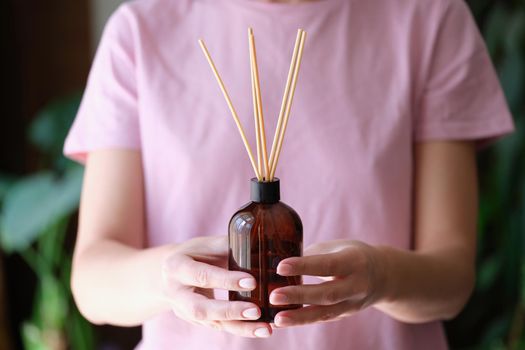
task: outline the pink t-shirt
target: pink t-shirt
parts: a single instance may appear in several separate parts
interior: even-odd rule
[[[81,107],[65,145],[65,155],[82,162],[89,151],[106,148],[136,149],[142,151],[145,185],[149,246],[182,242],[196,236],[226,234],[230,216],[249,199],[249,179],[254,175],[232,117],[196,39],[203,37],[224,80],[254,149],[253,122],[247,27],[254,27],[269,144],[273,135],[297,29],[302,27],[308,32],[293,108],[276,176],[281,179],[282,200],[297,210],[304,224],[304,244],[343,238],[410,249],[412,238],[411,226],[412,152],[415,142],[431,140],[490,140],[513,131],[513,123],[494,70],[481,37],[463,0],[321,0],[298,4],[265,3],[254,0],[144,0],[125,3],[109,20],[94,62]],[[441,323],[409,324],[399,322],[371,307],[341,321],[279,330],[269,339],[247,339],[192,325],[167,312],[144,323],[143,339],[139,349],[424,349],[445,349],[447,345]]]

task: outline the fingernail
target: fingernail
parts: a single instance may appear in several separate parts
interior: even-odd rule
[[[247,309],[242,312],[242,316],[246,318],[252,319],[256,319],[260,317],[259,312],[260,311],[256,308],[249,308],[251,309]]]
[[[245,278],[240,280],[239,281],[239,286],[243,288],[252,289],[256,287],[256,284],[254,279],[252,278]]]
[[[293,269],[292,265],[288,264],[279,264],[278,266],[277,273],[281,275],[287,275],[292,273],[293,271]]]
[[[279,327],[280,326],[285,326],[288,324],[290,324],[290,318],[283,316],[281,316],[277,315],[276,317],[275,315],[274,321],[275,325]]]
[[[270,333],[267,328],[259,328],[254,331],[254,334],[256,337],[265,338],[270,336]]]
[[[288,298],[286,295],[278,293],[272,293],[270,296],[270,303],[275,305],[286,304],[287,304],[289,299]]]

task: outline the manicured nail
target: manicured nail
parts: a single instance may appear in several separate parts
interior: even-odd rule
[[[251,309],[247,309],[242,312],[242,316],[246,318],[252,319],[256,319],[260,317],[259,310],[256,308],[249,308]]]
[[[282,263],[278,265],[277,273],[281,275],[288,275],[292,273],[293,272],[293,268],[292,265],[284,263],[283,265]]]
[[[239,286],[243,288],[252,289],[256,287],[256,283],[254,279],[252,278],[244,278],[239,281]]]
[[[270,336],[270,333],[267,328],[263,327],[265,328],[259,328],[254,331],[254,334],[256,337],[265,338]]]
[[[270,296],[270,303],[274,305],[278,305],[287,304],[289,299],[286,295],[278,293],[272,293]]]
[[[275,325],[279,327],[286,326],[288,323],[288,326],[291,322],[290,323],[290,318],[283,316],[277,315],[276,317],[275,315],[274,321]]]

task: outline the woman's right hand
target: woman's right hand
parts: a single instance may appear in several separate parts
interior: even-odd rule
[[[271,335],[272,330],[268,323],[260,322],[245,322],[249,320],[257,320],[260,316],[260,310],[256,304],[247,302],[220,300],[214,299],[213,289],[223,289],[235,291],[250,291],[256,287],[256,280],[249,274],[244,272],[227,270],[228,244],[227,237],[210,236],[192,239],[176,246],[172,254],[166,258],[162,267],[163,285],[163,292],[169,301],[176,316],[189,322],[225,331],[237,335],[247,337],[267,337]]]

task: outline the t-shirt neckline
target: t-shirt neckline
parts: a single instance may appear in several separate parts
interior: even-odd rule
[[[222,0],[234,5],[243,7],[247,9],[264,12],[287,13],[294,12],[298,14],[306,12],[315,11],[328,8],[334,6],[344,0],[319,0],[307,1],[299,3],[277,2],[271,2],[259,0]]]

